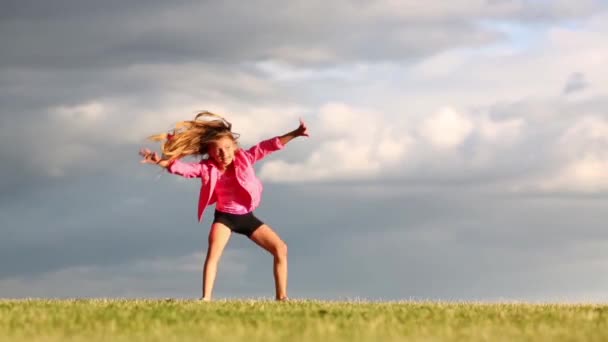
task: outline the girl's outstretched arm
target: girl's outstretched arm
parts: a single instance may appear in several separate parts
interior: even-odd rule
[[[309,136],[306,124],[300,118],[300,126],[296,129],[292,131],[281,136],[275,136],[274,138],[263,141],[252,147],[247,150],[242,150],[252,163],[254,163],[262,159],[267,155],[275,151],[282,149],[286,143],[290,141],[294,138],[301,136]]]
[[[283,145],[287,144],[290,141],[294,138],[301,136],[304,136],[309,137],[308,130],[306,125],[304,121],[300,118],[300,124],[298,128],[294,130],[279,137],[280,140]]]
[[[157,153],[146,148],[140,150],[139,154],[143,157],[141,163],[155,164],[166,169],[169,173],[179,175],[188,178],[203,177],[203,174],[206,169],[201,163],[186,163],[179,160],[175,160],[171,161],[170,160],[159,157]]]
[[[143,159],[139,162],[144,163],[155,164],[165,168],[168,166],[169,162],[168,160],[163,159],[155,152],[153,152],[147,148],[143,148],[139,151],[139,155],[143,157]]]

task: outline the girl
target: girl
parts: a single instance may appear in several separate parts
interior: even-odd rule
[[[301,136],[309,137],[306,125],[301,119],[298,128],[286,134],[263,141],[247,150],[241,149],[237,143],[238,134],[232,132],[230,123],[220,116],[206,111],[197,114],[193,121],[185,121],[178,123],[172,133],[153,135],[149,139],[163,142],[161,147],[163,158],[146,148],[141,150],[142,163],[155,164],[166,169],[170,173],[189,178],[199,177],[202,181],[198,209],[198,220],[202,221],[203,213],[206,206],[216,203],[216,209],[208,240],[209,244],[203,270],[203,279],[202,300],[211,300],[218,262],[232,232],[244,235],[272,254],[274,258],[274,273],[276,300],[287,300],[287,246],[273,229],[255,217],[253,212],[258,206],[261,200],[262,184],[255,175],[253,164],[272,152],[282,149],[292,139]],[[182,157],[197,155],[204,157],[198,163],[188,163],[180,160]]]

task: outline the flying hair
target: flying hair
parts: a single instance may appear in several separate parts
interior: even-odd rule
[[[172,130],[167,133],[158,134],[147,137],[149,140],[161,142],[161,151],[164,157],[171,161],[189,156],[201,155],[204,159],[208,157],[208,149],[210,145],[220,138],[227,136],[236,141],[240,135],[231,131],[232,124],[221,116],[207,111],[203,111],[196,114],[194,120],[178,122]]]

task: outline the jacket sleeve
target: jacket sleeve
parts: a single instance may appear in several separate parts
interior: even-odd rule
[[[169,173],[181,176],[187,178],[199,178],[204,176],[204,174],[207,170],[207,166],[202,163],[187,163],[180,160],[174,160],[166,168]]]
[[[284,144],[282,144],[278,136],[273,138],[265,140],[252,147],[247,150],[242,150],[245,154],[252,164],[262,159],[266,156],[273,152],[277,151],[284,148]]]

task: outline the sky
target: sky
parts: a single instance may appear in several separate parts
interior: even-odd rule
[[[137,152],[141,147],[160,148],[145,137],[170,130],[176,122],[193,118],[198,111],[209,110],[227,117],[244,148],[295,129],[301,117],[309,126],[310,138],[299,138],[255,165],[265,188],[262,203],[255,213],[281,236],[289,247],[289,293],[291,298],[334,300],[531,301],[608,302],[608,54],[608,0],[426,0],[344,0],[174,1],[2,0],[0,6],[0,298],[198,298],[213,208],[208,208],[203,223],[197,223],[196,210],[200,180],[179,178],[151,165],[141,165]],[[214,298],[273,298],[272,257],[243,236],[233,235],[220,262]]]

